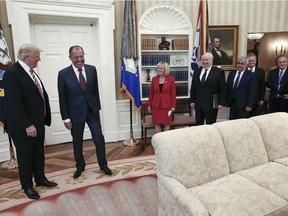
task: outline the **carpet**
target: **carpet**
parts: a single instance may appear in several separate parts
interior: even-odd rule
[[[46,174],[49,180],[57,182],[58,186],[53,188],[41,187],[33,187],[41,196],[41,200],[31,200],[26,197],[21,188],[19,181],[15,181],[0,185],[0,214],[9,216],[20,215],[38,216],[43,215],[97,215],[109,215],[113,216],[124,215],[157,215],[158,201],[157,180],[155,172],[156,168],[155,155],[120,160],[110,161],[109,166],[113,172],[113,176],[108,176],[101,172],[97,164],[86,165],[85,170],[78,179],[73,179],[74,168],[59,171]]]

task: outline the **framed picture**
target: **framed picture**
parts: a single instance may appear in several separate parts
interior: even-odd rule
[[[214,65],[218,65],[220,66],[225,70],[231,70],[236,69],[237,56],[238,50],[238,32],[239,26],[237,25],[228,25],[226,26],[209,26],[209,30],[211,41],[211,51],[214,57]]]

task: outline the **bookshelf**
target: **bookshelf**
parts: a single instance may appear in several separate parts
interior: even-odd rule
[[[170,75],[174,76],[176,87],[176,95],[177,99],[189,97],[189,75],[191,55],[191,30],[192,28],[189,19],[185,13],[173,5],[167,4],[159,4],[147,10],[140,19],[139,24],[139,49],[140,47],[139,63],[141,90],[141,101],[147,101],[148,99],[151,81],[153,77],[157,75],[156,66],[160,61],[164,61],[170,64]],[[162,37],[165,37],[170,44],[168,49],[160,50],[159,45],[162,41]],[[176,19],[178,23],[174,23]],[[177,25],[177,29],[173,27]]]

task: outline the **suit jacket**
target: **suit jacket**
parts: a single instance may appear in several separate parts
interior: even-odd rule
[[[211,52],[214,58],[213,60],[213,64],[216,65],[228,65],[232,64],[232,60],[228,58],[227,54],[224,51],[220,50],[221,54],[222,57],[219,56],[216,51],[214,47]]]
[[[190,100],[191,103],[195,103],[195,109],[197,110],[212,111],[213,109],[213,95],[218,95],[218,100],[220,105],[226,105],[226,90],[225,75],[223,70],[217,67],[213,66],[212,66],[208,76],[203,86],[200,79],[201,70],[202,72],[203,67],[198,68],[194,73],[191,87]]]
[[[227,102],[228,106],[230,106],[233,99],[236,99],[236,105],[238,109],[243,109],[247,106],[252,108],[254,104],[256,92],[256,77],[254,73],[250,71],[246,70],[245,70],[240,81],[238,86],[237,89],[233,89],[233,84],[236,73],[236,71],[231,71],[228,76],[227,85],[227,89],[228,97]]]
[[[148,106],[150,106],[156,108],[169,108],[176,107],[176,95],[175,80],[173,76],[168,75],[165,77],[165,81],[162,90],[161,94],[160,92],[159,85],[159,80],[160,76],[157,76],[153,77],[151,84],[149,95]]]
[[[86,88],[85,93],[81,88],[80,83],[71,65],[59,71],[58,76],[58,88],[60,108],[61,115],[63,120],[70,118],[71,122],[85,122],[87,118],[87,112],[89,107],[98,119],[99,117],[99,111],[101,108],[99,95],[98,84],[97,71],[95,66],[85,64],[84,66],[86,75]]]
[[[11,136],[24,137],[26,138],[27,136],[25,129],[33,124],[36,128],[39,135],[44,133],[45,128],[44,125],[50,126],[51,122],[51,114],[48,96],[46,91],[42,82],[41,83],[43,90],[44,95],[45,103],[37,87],[34,82],[21,65],[17,62],[5,72],[3,82],[4,80],[5,98],[4,96],[5,104],[5,121],[4,119],[5,128]]]
[[[271,104],[276,97],[276,96],[278,92],[278,84],[279,68],[277,68],[272,70],[271,70],[267,79],[267,84],[266,82],[267,87],[271,89],[269,101],[269,104]],[[288,71],[287,68],[281,80],[280,85],[283,85],[285,82],[287,85],[288,81]]]
[[[256,92],[255,100],[255,104],[259,104],[257,103],[261,100],[264,101],[266,85],[265,84],[265,71],[261,68],[257,68],[256,66],[255,71],[255,73],[257,85]]]

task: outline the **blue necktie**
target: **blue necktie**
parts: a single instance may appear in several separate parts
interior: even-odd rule
[[[238,70],[237,75],[237,76],[233,86],[233,89],[236,89],[238,87],[240,78],[240,73]]]
[[[281,69],[278,76],[278,91],[279,91],[281,86],[280,85],[283,75],[283,71]],[[278,94],[277,93],[276,98],[282,97],[280,94]]]
[[[278,85],[280,85],[283,75],[283,71],[281,69],[278,77]]]

